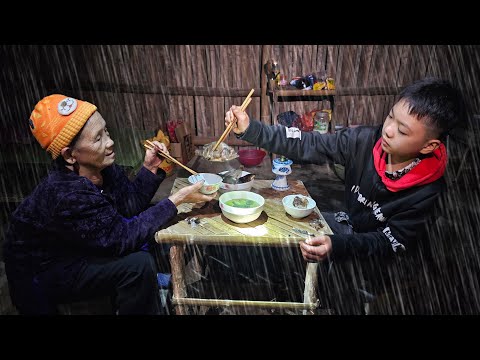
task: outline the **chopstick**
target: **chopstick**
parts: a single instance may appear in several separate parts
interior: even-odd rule
[[[224,141],[229,134],[230,132],[233,128],[236,122],[237,121],[232,121],[229,126],[225,129],[224,133],[222,134],[217,142],[213,148],[214,152],[219,145],[219,144]],[[252,89],[246,98],[241,106],[241,110],[244,111],[250,103],[252,101],[251,97],[254,91],[254,89]]]
[[[225,130],[213,148],[214,152],[221,142],[225,140],[229,133],[233,128],[234,125],[236,121],[232,121],[228,127]],[[241,106],[241,110],[244,111],[250,103],[252,99],[251,98],[252,95],[255,89],[251,89],[251,90],[245,99]]]
[[[160,150],[158,150],[158,153],[162,156],[179,165],[189,172],[194,175],[198,175],[198,173],[191,169],[186,166],[168,154]],[[156,150],[155,148],[155,144],[148,140],[145,141],[149,144],[144,144],[144,146],[148,149],[152,150]]]
[[[213,149],[214,152],[219,145],[219,144],[224,141],[229,134],[230,132],[233,128],[236,122],[237,121],[232,121],[221,136],[215,145]],[[247,102],[242,105],[241,110],[244,111],[248,105],[249,105],[252,100],[250,97],[249,99],[245,101]]]

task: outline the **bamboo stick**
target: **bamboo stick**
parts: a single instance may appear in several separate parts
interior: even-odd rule
[[[269,237],[263,236],[254,237],[241,234],[235,235],[230,234],[226,235],[221,235],[209,234],[208,236],[195,234],[186,234],[168,233],[160,231],[155,234],[155,239],[157,243],[162,244],[189,245],[194,244],[198,245],[249,246],[261,246],[284,247],[298,247],[300,241],[305,241],[305,237],[297,236],[292,234],[285,235],[285,237],[281,239],[277,238],[273,239]]]
[[[264,301],[241,300],[213,299],[189,298],[179,298],[173,297],[172,300],[173,305],[184,305],[207,306],[212,306],[219,307],[217,306],[230,307],[251,307],[275,309],[286,309],[309,310],[313,310],[319,307],[317,303],[284,302]]]

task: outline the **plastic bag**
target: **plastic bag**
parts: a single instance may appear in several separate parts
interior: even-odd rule
[[[297,119],[293,125],[294,126],[298,128],[302,131],[312,131],[314,126],[313,127],[314,123],[313,119],[315,112],[316,111],[312,111],[302,115]]]
[[[167,121],[167,126],[168,136],[170,137],[171,141],[172,142],[177,143],[179,142],[176,136],[175,129],[177,127],[183,123],[183,120],[171,120]]]
[[[285,126],[288,127],[294,126],[292,125],[301,117],[296,112],[292,111],[286,111],[288,112],[284,112],[277,115],[277,123]]]

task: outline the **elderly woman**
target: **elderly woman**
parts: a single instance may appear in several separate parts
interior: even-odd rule
[[[49,174],[19,206],[12,215],[10,226],[7,231],[4,252],[6,269],[12,301],[21,314],[56,314],[57,304],[110,294],[114,300],[117,314],[161,314],[155,264],[152,254],[144,250],[154,239],[154,233],[175,216],[178,204],[210,201],[216,194],[204,195],[199,192],[202,182],[184,188],[153,206],[149,204],[166,174],[159,167],[163,160],[157,156],[158,149],[168,153],[164,144],[155,141],[156,150],[146,150],[143,166],[132,182],[115,162],[114,141],[110,138],[105,121],[95,105],[59,94],[54,94],[46,97],[36,104],[29,121],[31,131],[40,144],[54,158],[54,168]]]

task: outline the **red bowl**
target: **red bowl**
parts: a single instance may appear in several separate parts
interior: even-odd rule
[[[251,167],[259,165],[262,161],[266,154],[266,152],[262,150],[256,149],[243,149],[238,151],[239,159],[240,163],[244,165],[246,167]]]

